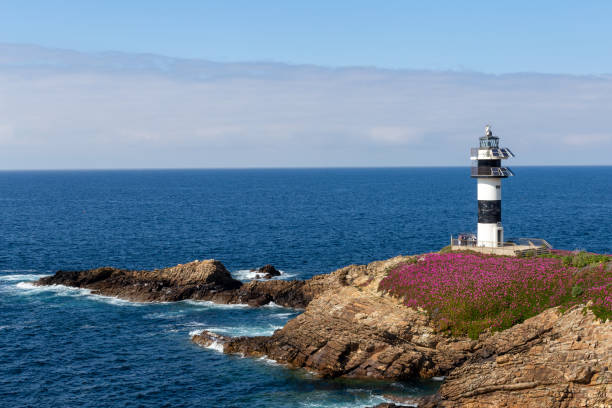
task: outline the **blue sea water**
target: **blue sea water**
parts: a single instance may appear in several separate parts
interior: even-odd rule
[[[230,335],[270,334],[300,312],[278,307],[250,308],[188,301],[169,304],[140,304],[94,295],[85,290],[57,287],[35,288],[30,282],[57,269],[80,269],[108,265],[126,268],[158,268],[198,259],[219,258],[236,276],[245,278],[244,271],[270,262],[283,271],[285,278],[305,278],[353,263],[365,263],[398,255],[437,250],[448,244],[450,234],[476,229],[476,185],[467,168],[402,168],[390,169],[209,170],[0,172],[0,406],[78,407],[211,407],[360,407],[382,402],[386,394],[420,395],[436,391],[435,382],[393,383],[319,379],[305,370],[292,370],[263,359],[245,359],[192,345],[189,332],[207,329]],[[558,248],[612,253],[612,167],[516,167],[517,176],[503,182],[503,220],[506,237],[543,237]]]

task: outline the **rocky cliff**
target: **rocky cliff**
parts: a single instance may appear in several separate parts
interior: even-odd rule
[[[221,303],[246,303],[256,306],[272,302],[285,306],[305,308],[304,312],[270,336],[231,338],[208,332],[194,336],[193,340],[200,345],[221,344],[225,353],[238,353],[248,356],[265,356],[292,367],[302,367],[329,377],[339,376],[395,380],[447,376],[437,395],[415,401],[411,399],[397,403],[418,403],[420,407],[469,407],[473,408],[496,407],[612,407],[612,322],[600,322],[585,306],[578,306],[564,312],[555,307],[505,331],[481,336],[479,340],[452,337],[436,331],[434,323],[426,312],[406,307],[398,300],[378,291],[379,283],[389,270],[411,257],[397,257],[390,260],[346,267],[329,274],[316,276],[306,281],[254,281],[244,284],[233,279],[220,262],[211,260],[194,262],[154,271],[133,271],[105,268],[76,272],[61,272],[40,280],[38,284],[59,284],[89,288],[97,293],[141,301],[170,301],[186,299],[210,300]]]
[[[478,341],[465,338],[456,338],[436,332],[434,323],[425,312],[405,307],[399,301],[378,292],[378,284],[387,271],[408,258],[399,257],[386,261],[372,263],[366,266],[350,266],[335,272],[339,285],[314,297],[304,312],[269,337],[243,337],[229,338],[206,332],[192,338],[204,347],[214,342],[222,344],[224,352],[242,354],[246,356],[266,356],[291,367],[302,367],[330,377],[340,376],[397,380],[438,376],[446,377],[437,395],[415,400],[397,401],[431,408],[550,407],[555,408],[578,407],[612,407],[612,322],[600,322],[583,304],[563,312],[558,308],[552,308],[505,331],[483,335]]]
[[[437,401],[427,404],[433,407],[469,407],[473,408],[496,407],[519,407],[552,408],[575,407],[603,408],[612,406],[612,322],[603,323],[581,305],[563,313],[557,308],[550,309],[518,325],[480,341],[467,361],[451,372],[441,387]]]
[[[305,311],[269,337],[247,337],[225,338],[206,332],[192,338],[198,343],[207,346],[213,342],[224,343],[224,352],[267,357],[294,367],[303,367],[329,377],[343,376],[365,378],[390,379],[428,378],[446,373],[469,355],[476,342],[466,339],[457,339],[437,334],[431,321],[426,313],[405,307],[397,300],[377,292],[378,283],[390,268],[408,259],[402,256],[386,261],[373,263],[366,266],[353,265],[336,271],[338,286],[322,292],[310,302]]]

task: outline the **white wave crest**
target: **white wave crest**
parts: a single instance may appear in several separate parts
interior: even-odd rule
[[[280,366],[281,364],[274,360],[269,358],[265,355],[261,357],[256,360],[263,362],[268,365],[275,366]]]
[[[43,274],[13,274],[9,275],[0,275],[0,281],[14,282],[15,281],[35,281],[43,277],[49,276],[51,275]]]
[[[211,301],[199,300],[195,300],[190,299],[186,300],[181,301],[183,302],[192,305],[208,308],[230,309],[241,308],[249,308],[248,304],[223,304],[215,303]]]
[[[81,288],[70,287],[62,285],[49,285],[39,286],[34,284],[30,281],[24,281],[16,284],[15,287],[25,290],[32,294],[36,293],[49,292],[53,292],[57,294],[64,294],[69,295],[80,294],[85,295],[90,294],[91,290],[87,289]]]
[[[142,306],[146,304],[142,302],[135,302],[114,297],[96,294],[92,294],[90,289],[70,287],[63,285],[49,285],[39,286],[35,285],[31,282],[20,282],[13,286],[23,291],[23,294],[28,295],[34,295],[44,293],[52,293],[56,296],[82,297],[115,305],[124,306]]]
[[[276,318],[281,319],[286,319],[291,317],[295,315],[295,313],[289,312],[287,313],[275,313],[270,316]]]
[[[234,276],[234,278],[242,281],[261,280],[269,280],[264,278],[263,277],[263,273],[256,270],[246,269],[241,270],[237,270],[230,273]],[[297,275],[290,273],[288,273],[282,270],[279,270],[280,274],[281,275],[270,278],[273,280],[284,280],[295,277]]]
[[[390,403],[394,402],[382,396],[378,395],[371,394],[366,400],[362,400],[358,403],[348,403],[344,402],[338,403],[331,403],[325,399],[322,395],[321,398],[315,398],[320,401],[306,401],[300,402],[300,407],[315,408],[362,408],[369,407],[377,405],[381,403]],[[411,404],[402,404],[401,406],[413,407],[417,407],[417,405]],[[319,397],[318,395],[314,397]]]
[[[192,322],[180,323],[177,325],[182,326],[190,328],[197,327],[204,327],[208,326],[204,323],[200,322],[190,321]]]
[[[223,353],[223,344],[220,343],[216,341],[213,341],[212,343],[205,347],[214,350],[218,352]]]
[[[243,336],[249,337],[262,336],[269,336],[273,334],[275,330],[281,329],[283,326],[269,324],[266,326],[255,327],[241,326],[205,326],[205,330],[211,332],[218,333],[234,337]]]
[[[192,337],[198,335],[199,335],[206,330],[202,329],[199,329],[197,330],[193,330],[189,332],[189,336]]]
[[[166,312],[150,313],[143,316],[144,319],[148,319],[155,320],[159,319],[168,320],[178,319],[185,316],[185,314],[181,312],[183,311],[173,312],[170,311]]]
[[[262,307],[273,308],[284,308],[283,306],[279,305],[272,301]]]

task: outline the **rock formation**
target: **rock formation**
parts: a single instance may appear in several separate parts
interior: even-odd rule
[[[59,271],[54,275],[40,279],[37,284],[44,285],[57,284],[92,289],[93,293],[117,297],[135,301],[176,301],[190,298],[195,299],[225,301],[226,304],[231,298],[231,294],[243,284],[239,281],[234,279],[221,262],[212,260],[196,261],[163,269],[151,271],[132,271],[106,267],[83,271]]]
[[[276,269],[273,265],[268,264],[264,266],[257,269],[258,274],[256,275],[259,280],[261,278],[266,279],[270,279],[276,276],[280,276],[281,272]]]
[[[274,302],[279,305],[288,307],[303,308],[318,294],[338,285],[337,276],[333,274],[319,275],[305,281],[301,280],[285,281],[281,280],[241,282],[234,279],[221,262],[214,260],[204,260],[151,271],[135,271],[106,267],[81,271],[59,271],[54,275],[39,279],[37,285],[51,285],[56,284],[91,289],[94,294],[113,296],[134,301],[178,301],[187,299],[212,301],[216,303],[230,304],[241,303],[258,306]]]
[[[603,323],[581,305],[563,313],[557,308],[550,309],[507,330],[495,334],[481,341],[475,348],[473,355],[463,364],[451,372],[439,391],[438,401],[429,402],[427,406],[444,408],[467,407],[475,408],[494,407],[518,407],[551,408],[580,407],[599,408],[612,407],[612,322]]]
[[[366,266],[350,266],[334,272],[338,285],[331,290],[324,291],[309,303],[305,311],[269,337],[211,338],[211,334],[206,332],[194,337],[194,341],[206,346],[213,341],[223,343],[225,353],[239,353],[251,356],[265,356],[294,367],[304,367],[330,377],[340,376],[385,379],[406,379],[418,377],[427,378],[445,373],[467,357],[476,343],[468,339],[457,339],[437,334],[431,321],[426,313],[405,307],[397,300],[377,293],[378,283],[389,268],[408,258],[399,257],[383,262],[376,262]]]
[[[612,322],[601,323],[585,306],[577,306],[563,313],[557,308],[550,309],[522,323],[502,332],[482,335],[478,342],[465,338],[453,338],[436,332],[433,323],[425,312],[404,307],[399,301],[377,292],[378,283],[387,270],[407,258],[398,257],[384,262],[377,262],[364,266],[350,266],[334,272],[339,285],[335,290],[323,291],[310,302],[305,311],[271,336],[229,338],[205,332],[193,337],[194,342],[207,346],[214,342],[222,344],[224,353],[240,353],[246,356],[266,356],[291,367],[303,367],[329,377],[342,376],[400,380],[418,377],[447,376],[437,395],[419,399],[410,398],[397,403],[433,408],[548,407],[556,408],[577,407],[612,407]]]
[[[221,345],[225,353],[240,353],[246,356],[265,356],[292,367],[303,367],[329,377],[339,376],[397,380],[446,376],[438,394],[417,400],[412,398],[398,403],[432,408],[539,407],[543,408],[590,407],[612,407],[612,322],[601,323],[584,305],[563,312],[555,307],[502,332],[482,335],[479,341],[453,337],[436,331],[434,323],[426,312],[405,307],[400,301],[378,291],[378,284],[389,270],[411,257],[397,257],[390,260],[346,267],[329,274],[316,276],[306,281],[252,281],[244,284],[234,279],[221,263],[213,260],[199,261],[155,271],[131,271],[109,268],[75,272],[62,271],[40,280],[39,285],[60,284],[92,289],[96,293],[140,301],[209,300],[220,303],[246,303],[255,307],[272,302],[285,306],[305,308],[304,312],[270,336],[230,338],[206,331],[192,339],[202,346]]]

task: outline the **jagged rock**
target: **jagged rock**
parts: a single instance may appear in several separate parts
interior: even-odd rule
[[[451,372],[439,391],[439,401],[424,406],[447,408],[462,407],[478,408],[491,407],[518,407],[551,408],[580,407],[599,408],[612,407],[612,322],[603,323],[582,306],[577,306],[564,313],[557,308],[550,309],[507,330],[497,333],[478,344],[474,353],[466,363]]]
[[[93,293],[117,297],[134,301],[178,301],[187,299],[212,301],[218,303],[240,303],[259,306],[274,302],[279,305],[288,307],[303,308],[318,294],[337,287],[342,284],[343,274],[331,274],[319,275],[305,281],[301,280],[285,281],[281,280],[261,281],[253,281],[245,284],[233,278],[221,262],[214,260],[192,262],[168,268],[149,271],[135,271],[106,267],[82,271],[59,271],[54,275],[39,279],[37,285],[48,285],[59,284],[68,286],[92,289]]]
[[[267,279],[271,279],[272,277],[279,276],[281,275],[280,271],[279,271],[273,266],[269,264],[259,268],[258,271],[259,272],[263,274],[261,275],[257,275],[258,279],[261,276],[261,278]]]
[[[230,340],[230,337],[221,335],[208,331],[204,331],[196,335],[192,336],[192,341],[204,347],[208,347],[215,343],[222,346]]]
[[[418,377],[428,378],[446,372],[468,356],[475,342],[467,339],[455,339],[437,334],[427,314],[406,307],[397,300],[377,292],[378,281],[384,276],[388,268],[406,259],[395,258],[385,262],[376,262],[366,266],[349,266],[330,274],[327,279],[335,278],[336,286],[334,290],[323,291],[309,303],[305,311],[269,337],[238,337],[229,339],[224,346],[224,352],[256,356],[266,355],[271,359],[296,367],[304,367],[329,377],[341,376],[386,379],[406,379]]]
[[[54,275],[40,279],[37,284],[41,285],[62,284],[62,285],[92,289],[93,293],[113,296],[136,301],[176,301],[189,298],[206,300],[231,298],[230,294],[243,284],[239,281],[234,279],[221,262],[214,260],[192,262],[171,267],[152,271],[135,271],[106,267],[83,271],[59,271]]]

